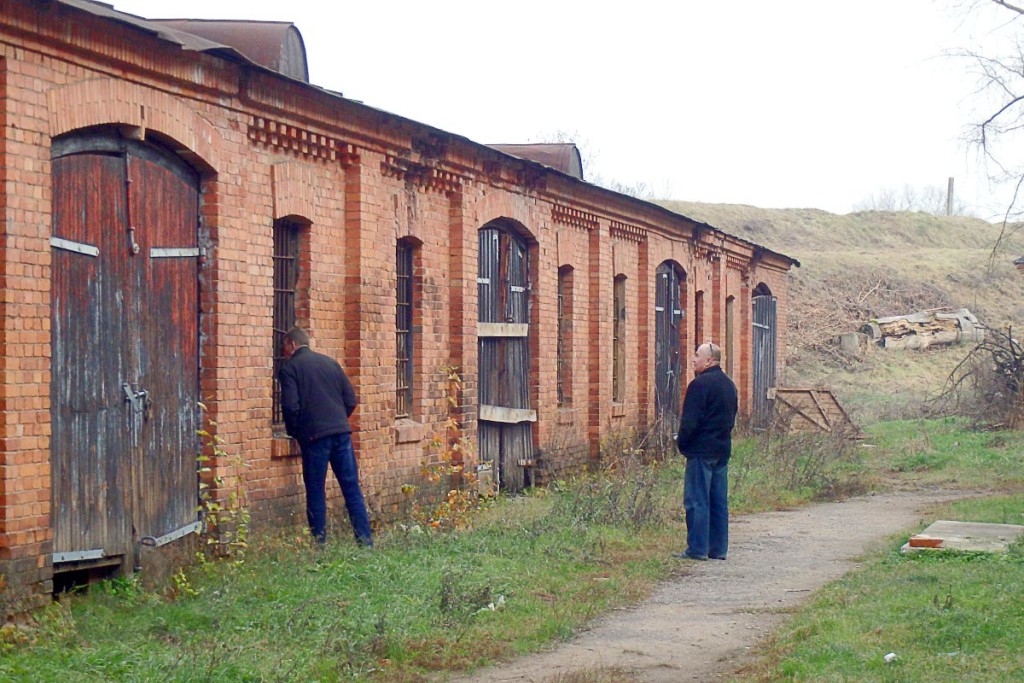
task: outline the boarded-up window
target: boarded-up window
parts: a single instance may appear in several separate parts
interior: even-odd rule
[[[613,297],[614,316],[613,325],[613,360],[612,397],[614,402],[622,402],[625,394],[625,368],[626,362],[625,353],[626,345],[625,341],[626,331],[626,275],[617,275],[614,280]]]
[[[655,402],[657,419],[666,431],[675,429],[680,407],[680,384],[682,380],[683,367],[681,350],[686,351],[685,316],[684,306],[686,299],[686,273],[676,262],[664,261],[656,269],[654,314],[655,324]]]
[[[559,405],[568,405],[572,403],[572,383],[573,378],[572,361],[573,329],[573,270],[571,266],[564,266],[559,269],[558,276],[557,347],[556,355],[557,361],[557,379],[558,401]]]
[[[731,296],[726,299],[726,332],[725,357],[726,373],[733,377],[734,365],[734,352],[735,348],[734,341],[735,328],[734,311],[735,297]]]
[[[413,317],[413,265],[414,245],[406,241],[399,241],[396,253],[396,418],[412,417],[413,395],[413,354],[414,350]]]
[[[284,335],[297,323],[296,310],[296,296],[299,273],[299,246],[300,224],[287,219],[280,219],[274,222],[273,233],[274,246],[273,257],[274,299],[273,320],[273,347],[274,359],[273,366],[274,376],[273,385],[272,414],[274,426],[283,424],[280,387],[277,378],[279,369],[285,360],[281,351]]]

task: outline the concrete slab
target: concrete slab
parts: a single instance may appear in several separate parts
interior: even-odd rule
[[[1009,546],[1024,535],[1024,526],[1018,525],[966,522],[939,520],[930,525],[920,533],[912,537],[902,548],[902,552],[925,550],[941,550],[946,549],[982,552],[1006,552]]]

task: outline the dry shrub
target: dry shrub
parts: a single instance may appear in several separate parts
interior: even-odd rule
[[[834,341],[836,335],[857,330],[866,320],[934,308],[954,306],[955,301],[949,292],[933,284],[908,279],[893,268],[880,266],[867,268],[850,268],[840,271],[830,271],[819,275],[790,272],[790,289],[789,340],[791,354],[813,354],[847,364],[852,360],[843,356]]]
[[[986,340],[974,347],[963,361],[949,375],[944,391],[931,405],[932,414],[958,414],[971,418],[977,427],[1024,429],[1024,346],[1012,336],[1012,328],[1007,328],[1006,332],[990,329],[986,331]]]
[[[663,511],[658,501],[659,463],[664,462],[669,453],[666,436],[658,425],[639,437],[632,431],[620,431],[609,434],[601,444],[599,466],[595,471],[572,482],[560,484],[561,493],[552,511],[552,516],[575,528],[592,525],[625,526],[637,527],[663,523]]]
[[[852,434],[843,431],[786,433],[784,429],[772,428],[752,434],[752,439],[743,444],[740,452],[735,452],[730,467],[733,490],[743,499],[786,499],[794,495],[802,496],[811,491],[811,497],[818,499],[829,499],[862,492],[859,484],[844,477],[847,466],[857,458],[857,443]]]

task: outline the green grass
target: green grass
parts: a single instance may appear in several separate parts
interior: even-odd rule
[[[871,466],[884,470],[887,476],[903,482],[914,482],[920,484],[939,484],[967,489],[983,489],[995,491],[1010,491],[1024,489],[1024,432],[993,432],[968,429],[965,421],[955,418],[946,418],[938,420],[897,421],[878,424],[870,429],[868,443],[878,447],[872,454]]]
[[[205,563],[191,569],[178,580],[176,594],[169,598],[144,593],[129,581],[119,580],[50,608],[33,631],[6,630],[0,663],[0,681],[65,681],[71,672],[77,681],[421,680],[432,671],[465,669],[539,648],[570,635],[594,616],[643,596],[672,570],[669,550],[677,547],[682,532],[677,518],[678,470],[662,466],[636,486],[621,478],[611,487],[604,478],[584,479],[555,492],[502,500],[481,514],[475,530],[455,533],[425,533],[416,527],[380,534],[376,549],[367,552],[343,541],[315,551],[299,534],[261,538],[241,564]],[[651,508],[636,505],[645,495],[655,499]]]
[[[682,463],[677,458],[644,468],[625,460],[601,476],[585,477],[524,496],[498,499],[476,515],[472,530],[439,533],[399,527],[379,535],[377,548],[368,552],[342,540],[316,551],[296,532],[256,538],[243,563],[200,563],[183,573],[167,594],[144,593],[130,578],[107,582],[85,595],[72,596],[40,613],[31,628],[0,628],[0,680],[8,681],[425,681],[440,672],[462,671],[542,648],[569,637],[599,613],[641,599],[679,567],[669,557],[682,544]],[[843,608],[813,607],[796,633],[822,633],[822,645],[805,658],[783,639],[769,657],[771,674],[798,679],[867,680],[904,669],[877,667],[876,650],[897,651],[902,661],[960,639],[963,657],[985,656],[988,669],[1019,665],[1018,642],[1002,634],[981,654],[979,642],[990,638],[988,621],[972,622],[965,636],[952,630],[967,617],[941,621],[949,609],[974,609],[975,594],[1007,624],[997,586],[1020,599],[1020,562],[972,557],[946,561],[905,558],[892,551],[870,563],[865,578],[847,577],[851,587],[825,591],[838,606],[855,605],[865,593],[870,628],[857,620],[846,625]],[[839,451],[827,438],[764,436],[737,440],[732,468],[732,500],[734,513],[787,506],[890,484],[1018,487],[1024,482],[1021,434],[972,432],[955,420],[886,423],[870,430],[868,443]],[[952,518],[1020,522],[1024,501],[1018,496],[951,510]],[[898,626],[912,608],[928,618],[930,644],[915,644],[913,630]],[[570,683],[621,679],[615,671],[596,670]],[[874,592],[885,589],[895,597],[882,599]],[[918,597],[902,597],[909,585]],[[843,632],[861,635],[844,641]]]
[[[906,683],[1019,680],[1024,668],[1024,631],[1021,627],[1021,597],[1024,593],[1024,545],[1018,544],[1003,554],[940,551],[901,554],[899,550],[908,535],[893,539],[888,548],[860,570],[825,588],[776,635],[758,663],[748,669],[739,681],[898,681]],[[1016,495],[960,502],[935,512],[936,518],[984,522],[1024,524],[1024,495]],[[895,660],[886,664],[884,656],[895,652]]]

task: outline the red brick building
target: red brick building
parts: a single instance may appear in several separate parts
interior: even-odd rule
[[[362,398],[355,420],[364,489],[378,520],[397,510],[401,485],[417,479],[431,441],[453,413],[473,445],[467,465],[508,489],[583,467],[610,434],[649,429],[661,415],[674,422],[695,341],[720,342],[748,415],[774,380],[786,341],[775,314],[786,309],[786,275],[794,260],[656,206],[583,182],[575,149],[541,157],[536,149],[493,148],[350,100],[307,83],[300,36],[287,24],[240,26],[194,27],[205,39],[167,23],[149,23],[85,0],[0,0],[0,214],[3,218],[0,401],[0,559],[6,611],[46,600],[56,576],[104,568],[120,571],[156,566],[196,528],[198,400],[206,405],[227,456],[209,462],[216,496],[244,495],[256,525],[290,522],[303,509],[297,450],[279,431],[274,382],[277,335],[294,321],[310,329],[314,347],[341,360]],[[463,380],[455,408],[449,404],[445,376],[454,366]]]

